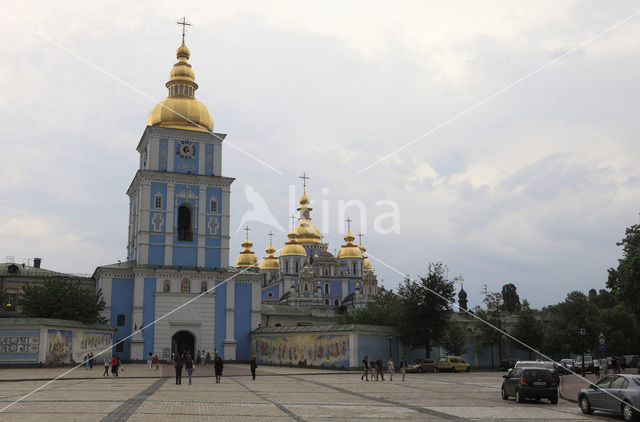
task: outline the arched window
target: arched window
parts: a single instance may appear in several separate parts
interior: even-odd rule
[[[324,305],[329,306],[330,304],[330,302],[328,298],[325,298],[324,303]]]
[[[275,326],[276,327],[281,327],[281,324],[280,323],[276,323]]]
[[[154,208],[157,209],[162,209],[163,205],[163,198],[162,194],[158,193],[157,193],[154,198]]]
[[[170,282],[169,280],[165,280],[163,288],[163,292],[170,292]]]
[[[295,272],[298,273],[299,271],[299,266],[298,261],[295,261]]]
[[[210,212],[213,213],[217,213],[218,211],[218,203],[217,198],[213,197],[210,201]]]
[[[354,261],[352,264],[353,274],[356,275],[357,273],[356,264]]]
[[[186,278],[182,280],[181,285],[181,292],[184,293],[189,293],[190,291],[190,281]]]
[[[183,204],[178,207],[178,241],[193,241],[192,220],[192,216],[191,207],[187,204]]]
[[[289,261],[287,260],[285,264],[285,273],[289,273]]]
[[[339,299],[337,298],[335,299],[334,300],[334,306],[338,307],[339,305]]]
[[[304,286],[304,291],[307,292],[308,292],[308,286],[306,282]]]
[[[327,294],[329,293],[329,285],[330,284],[326,283],[324,285],[324,293]]]
[[[203,293],[207,291],[207,283],[206,281],[202,281],[201,286],[201,293]]]

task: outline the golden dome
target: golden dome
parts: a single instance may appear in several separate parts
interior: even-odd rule
[[[349,229],[344,237],[345,243],[338,252],[337,258],[358,258],[362,259],[363,257],[362,251],[352,242],[355,238],[351,233]]]
[[[269,247],[265,251],[268,255],[260,262],[260,269],[269,270],[275,270],[279,269],[279,264],[278,259],[273,255],[276,251],[270,240]]]
[[[214,124],[212,116],[205,105],[195,99],[195,91],[199,88],[195,81],[195,75],[188,61],[191,53],[184,43],[184,37],[182,44],[177,50],[176,54],[178,61],[173,67],[170,73],[170,80],[166,83],[169,93],[167,98],[155,104],[148,116],[147,126],[153,126],[208,132],[213,131]]]
[[[358,249],[362,252],[363,260],[363,269],[365,272],[368,271],[373,271],[372,266],[366,255],[365,256],[366,248],[361,243],[361,234],[359,234],[360,238],[360,242],[358,246]]]
[[[255,267],[257,262],[257,258],[255,254],[251,249],[253,243],[249,240],[248,236],[242,244],[243,250],[239,255],[236,261],[236,267],[242,268],[251,267]]]
[[[293,230],[288,233],[289,241],[284,244],[286,245],[282,248],[280,256],[306,256],[306,252],[303,246],[298,243],[297,238],[298,237],[295,231]]]
[[[318,229],[311,223],[310,212],[313,209],[309,207],[310,200],[306,193],[306,187],[299,201],[300,206],[298,210],[300,214],[298,226],[294,229],[298,237],[298,242],[303,243],[308,243],[321,244],[322,236],[320,230]]]

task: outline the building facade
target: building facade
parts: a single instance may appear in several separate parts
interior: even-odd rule
[[[249,332],[259,326],[260,318],[262,275],[229,267],[229,238],[230,188],[234,179],[222,176],[222,143],[227,135],[213,132],[213,119],[205,105],[195,99],[196,84],[195,75],[188,61],[191,54],[183,41],[176,53],[177,58],[167,83],[168,97],[155,105],[149,114],[146,128],[138,144],[139,167],[127,191],[129,199],[127,262],[97,267],[94,276],[107,304],[104,314],[114,329],[115,351],[124,359],[142,360],[151,352],[167,360],[174,352],[204,350],[213,354],[214,349],[226,360],[248,360],[250,356]]]

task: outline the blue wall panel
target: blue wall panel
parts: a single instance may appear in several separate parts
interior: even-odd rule
[[[277,284],[266,289],[262,290],[262,299],[271,300],[275,300],[279,299],[279,292],[278,294],[279,288],[279,284]],[[269,297],[268,293],[272,293],[272,297]]]
[[[193,247],[173,246],[172,261],[173,259],[172,265],[177,266],[197,266],[197,247]]]
[[[226,315],[225,310],[227,305],[226,302],[226,295],[227,283],[223,281],[215,281],[216,288],[214,289],[215,295],[215,309],[214,316],[215,320],[214,325],[214,346],[218,351],[221,357],[224,359],[224,350],[223,345],[226,334]]]
[[[212,268],[222,268],[221,262],[220,249],[216,249],[206,248],[205,251],[205,267]]]
[[[236,351],[236,360],[240,360],[248,361],[250,357],[250,338],[249,334],[251,330],[251,298],[252,285],[249,283],[235,283],[234,324],[234,333],[237,344]]]
[[[134,280],[127,278],[112,278],[110,325],[117,330],[113,335],[114,340],[114,344],[120,340],[130,335],[132,327],[131,320],[132,320],[133,292]],[[130,359],[130,339],[124,340],[124,352],[118,354],[123,359]],[[122,313],[125,317],[125,323],[122,327],[117,325],[117,315]],[[115,354],[115,346],[114,351]]]
[[[221,239],[219,238],[214,238],[208,237],[205,242],[205,245],[208,247],[220,247],[221,243]]]
[[[144,327],[152,323],[155,319],[155,302],[156,280],[155,278],[144,278],[143,305],[143,318],[142,323]],[[145,357],[150,353],[154,353],[154,329],[155,325],[151,325],[142,331],[142,337],[144,341],[143,356]]]
[[[148,260],[149,265],[164,265],[164,260],[165,246],[155,245],[150,245],[148,255],[149,253]]]
[[[204,145],[205,149],[205,174],[210,175],[211,175],[215,174],[214,169],[214,145],[212,144],[206,144]]]
[[[166,139],[160,139],[159,142],[159,156],[158,169],[161,171],[166,171],[167,169],[168,155],[168,140]]]

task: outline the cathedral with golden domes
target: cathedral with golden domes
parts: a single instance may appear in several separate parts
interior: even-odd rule
[[[350,221],[347,219],[347,232],[344,237],[345,242],[335,256],[328,251],[328,243],[322,243],[322,233],[311,222],[311,213],[310,200],[306,192],[306,179],[298,209],[299,214],[297,226],[293,227],[287,235],[288,239],[280,250],[280,255],[276,257],[276,250],[271,241],[266,251],[266,255],[259,264],[256,255],[251,249],[253,244],[247,236],[242,245],[243,249],[236,261],[236,267],[257,271],[264,276],[262,287],[262,300],[264,304],[275,303],[297,306],[363,308],[379,291],[377,278],[369,260],[365,255],[366,249],[360,241],[358,245],[354,244],[355,237],[350,230]]]

